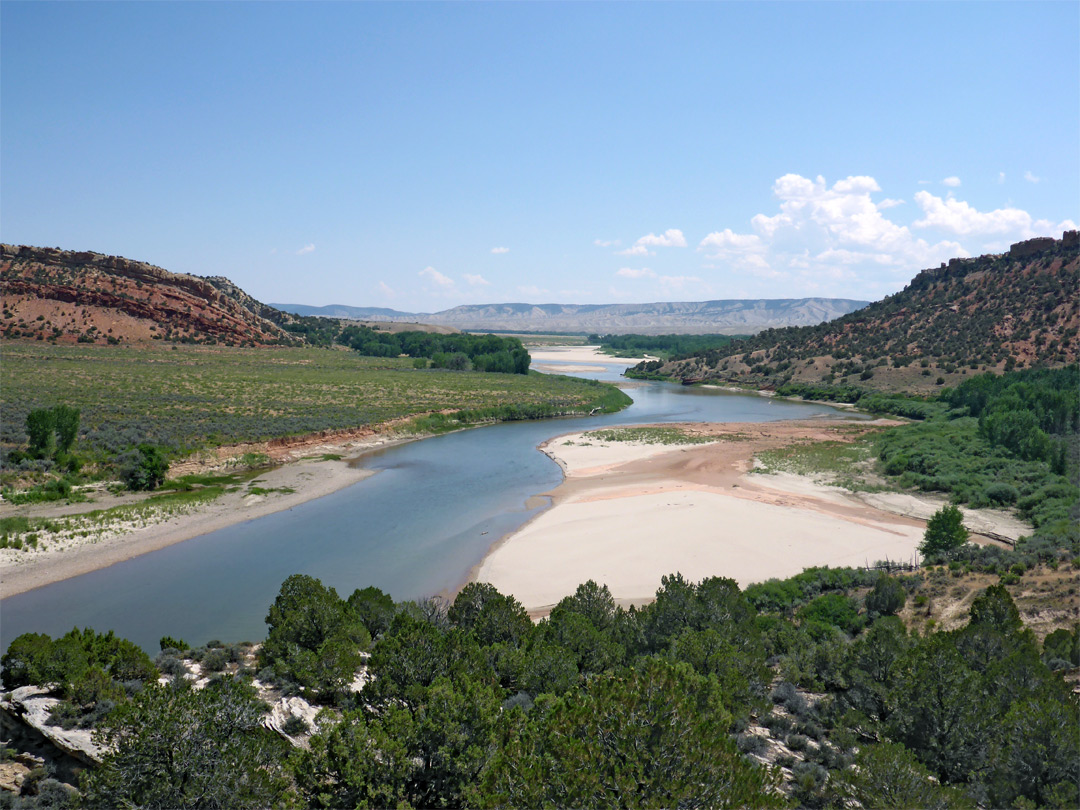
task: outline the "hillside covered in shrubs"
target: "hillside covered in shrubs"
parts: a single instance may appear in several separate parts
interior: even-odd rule
[[[664,377],[690,381],[716,381],[773,389],[790,383],[814,386],[855,385],[871,390],[929,392],[942,385],[958,385],[971,371],[1005,371],[1027,367],[1056,367],[1076,362],[1080,345],[1080,309],[1077,305],[1080,286],[1080,236],[1073,230],[1059,240],[1040,239],[1016,244],[1008,253],[953,260],[943,267],[921,271],[904,290],[852,313],[818,325],[768,330],[725,346],[639,364],[628,376]]]

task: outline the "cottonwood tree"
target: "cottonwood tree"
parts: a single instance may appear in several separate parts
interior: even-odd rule
[[[926,557],[939,554],[948,555],[966,543],[969,535],[963,524],[963,515],[956,506],[949,505],[938,510],[928,521],[920,551]]]

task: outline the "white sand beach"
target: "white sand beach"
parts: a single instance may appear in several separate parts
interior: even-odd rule
[[[687,432],[709,434],[713,444],[667,445],[600,441],[579,433],[554,438],[539,448],[558,461],[567,475],[563,484],[549,493],[554,505],[496,546],[476,569],[474,577],[514,596],[538,616],[589,578],[608,585],[617,600],[644,604],[652,599],[663,575],[677,571],[694,581],[713,575],[733,578],[743,586],[773,577],[786,578],[814,565],[859,566],[885,559],[913,561],[926,526],[924,520],[863,503],[854,495],[800,476],[750,474],[756,453],[797,441],[842,440],[853,424],[806,421],[682,426]]]
[[[599,373],[605,371],[603,364],[619,364],[629,368],[651,357],[634,358],[618,358],[600,352],[598,346],[570,346],[568,347],[534,347],[529,349],[533,369],[551,373]]]

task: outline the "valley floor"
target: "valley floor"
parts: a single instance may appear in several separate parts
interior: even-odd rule
[[[678,571],[692,581],[715,575],[734,578],[741,585],[791,576],[810,566],[861,566],[883,560],[914,562],[929,516],[946,501],[897,493],[853,494],[809,476],[754,474],[756,454],[798,442],[836,441],[855,436],[874,423],[802,421],[765,423],[689,424],[676,427],[688,436],[710,439],[708,444],[677,445],[605,440],[602,433],[562,435],[540,446],[565,469],[566,481],[548,494],[554,505],[496,546],[474,572],[474,577],[518,598],[535,617],[543,614],[588,578],[608,585],[616,599],[625,604],[651,602],[661,574]],[[980,511],[966,516],[970,528],[1013,539],[1031,530],[1006,514]],[[997,543],[989,536],[973,535],[974,542]]]

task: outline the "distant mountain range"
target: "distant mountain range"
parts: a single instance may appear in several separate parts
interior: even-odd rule
[[[460,306],[437,313],[412,313],[376,307],[269,305],[257,301],[226,278],[178,274],[144,262],[92,252],[0,244],[0,279],[4,294],[0,332],[6,339],[29,339],[60,343],[121,343],[151,340],[239,346],[320,344],[331,339],[327,323],[308,322],[304,315],[393,325],[420,324],[436,329],[487,331],[593,333],[706,333],[751,334],[777,327],[820,324],[864,307],[868,302],[826,298],[731,300],[592,305],[514,303]]]
[[[607,304],[595,305],[510,303],[460,306],[434,313],[412,313],[383,308],[334,305],[319,307],[281,303],[270,305],[292,314],[367,321],[418,322],[447,326],[463,330],[491,330],[525,332],[580,332],[605,334],[638,333],[644,334],[687,333],[752,334],[769,328],[818,324],[855,311],[867,305],[867,301],[827,298],[797,299],[743,299],[696,302],[666,302],[635,304]]]

